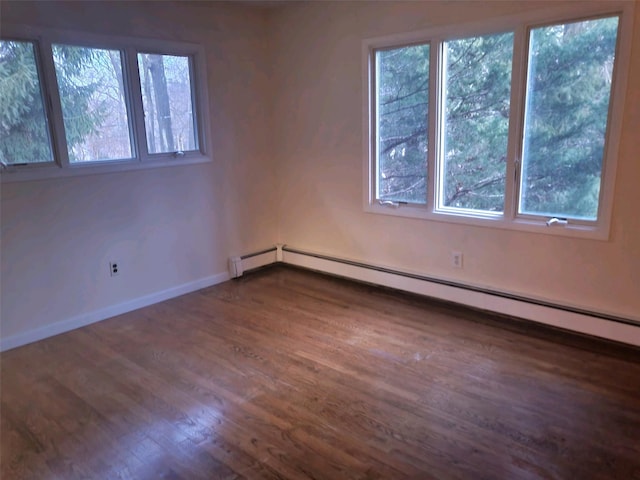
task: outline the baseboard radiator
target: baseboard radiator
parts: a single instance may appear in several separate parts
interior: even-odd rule
[[[363,282],[392,288],[421,295],[544,324],[580,333],[638,346],[640,346],[640,318],[625,318],[600,312],[596,312],[505,292],[498,291],[408,272],[301,250],[285,245],[277,245],[271,248],[239,257],[231,257],[229,261],[230,277],[235,278],[242,276],[245,272],[276,263],[283,263]]]
[[[282,245],[277,246],[241,256],[233,256],[229,258],[229,273],[231,278],[237,278],[243,275],[245,272],[253,270],[282,261]]]

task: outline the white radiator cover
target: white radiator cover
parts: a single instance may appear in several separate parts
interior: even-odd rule
[[[59,322],[9,337],[0,338],[0,351],[4,351],[37,341],[180,295],[211,286],[233,278],[241,277],[247,271],[277,263],[288,264],[346,278],[401,290],[553,326],[576,332],[633,345],[640,347],[640,318],[620,318],[600,312],[588,312],[575,307],[552,304],[539,299],[518,297],[506,293],[483,290],[470,285],[464,285],[396,270],[316,253],[303,251],[278,244],[270,248],[246,255],[229,257],[229,271],[138,298],[97,311],[93,311]]]
[[[240,272],[239,277],[245,271],[280,262],[329,274],[413,293],[552,326],[576,332],[632,345],[640,346],[640,318],[621,318],[598,312],[590,312],[569,306],[555,305],[541,300],[480,289],[439,279],[431,279],[422,276],[396,270],[305,251],[282,245],[257,253],[234,258],[240,259],[240,267],[235,266],[235,272]],[[234,278],[234,271],[229,272]]]

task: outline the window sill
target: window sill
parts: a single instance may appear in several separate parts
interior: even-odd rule
[[[0,178],[1,184],[20,182],[38,181],[51,179],[123,172],[128,171],[144,170],[165,167],[181,167],[188,165],[207,163],[211,162],[210,157],[199,154],[191,155],[187,154],[182,157],[166,157],[150,161],[129,160],[123,161],[93,162],[71,165],[62,168],[55,164],[36,165],[3,168]]]
[[[431,221],[450,223],[468,226],[517,231],[540,234],[607,241],[609,237],[609,225],[597,225],[573,224],[548,226],[545,219],[527,219],[521,218],[509,219],[500,214],[494,215],[484,215],[472,216],[450,212],[434,212],[429,210],[427,206],[411,205],[388,206],[378,205],[367,202],[364,208],[365,212]]]

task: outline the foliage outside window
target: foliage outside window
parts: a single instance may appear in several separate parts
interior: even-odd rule
[[[600,188],[618,25],[618,17],[568,23],[533,29],[530,33],[529,68],[522,163],[523,169],[519,211],[523,213],[593,220],[597,219]]]
[[[43,101],[42,90],[35,52],[34,42],[14,41],[0,41],[0,160],[7,165],[53,162],[53,154],[50,141],[48,124]]]
[[[40,35],[17,31],[13,39],[0,39],[0,157],[3,167],[3,181],[16,177],[28,179],[63,175],[78,171],[75,166],[91,167],[96,172],[173,164],[207,160],[204,139],[206,112],[197,112],[196,105],[206,97],[201,47],[171,42],[153,42],[114,38],[98,39],[88,36],[87,44],[101,44],[105,47],[88,46],[75,39],[69,42],[69,36],[45,31]],[[154,52],[165,47],[168,53],[148,53],[146,44],[153,44]]]
[[[116,50],[110,50],[64,45],[53,45],[53,56],[65,130],[70,163],[100,160],[128,159],[132,157],[131,137],[125,100],[126,96],[122,71],[121,53]]]
[[[571,228],[589,228],[602,219],[605,176],[616,162],[607,152],[610,132],[612,96],[619,63],[621,13],[615,12],[581,20],[564,20],[533,27],[521,26],[481,35],[452,36],[453,27],[425,37],[421,42],[416,34],[405,44],[385,45],[382,40],[371,45],[372,127],[371,184],[368,205],[378,212],[443,219],[502,222],[503,227],[515,224],[562,225]]]
[[[481,36],[443,42],[443,52],[444,118],[442,119],[443,139],[441,151],[441,194],[438,204],[442,207],[456,208],[494,212],[503,212],[505,189],[513,43],[513,33]]]
[[[141,53],[137,55],[142,91],[142,97],[145,114],[145,123],[148,149],[150,153],[160,153],[177,151],[194,150],[196,146],[195,128],[192,101],[191,75],[188,57]]]
[[[426,202],[426,154],[428,146],[427,134],[429,86],[429,44],[376,51],[377,76],[379,83],[377,93],[379,166],[378,171],[378,197],[383,200],[422,203]]]

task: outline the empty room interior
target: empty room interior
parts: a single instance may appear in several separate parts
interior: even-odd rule
[[[0,476],[4,479],[640,479],[640,1],[111,1],[0,1],[0,125],[1,197],[0,290]]]

